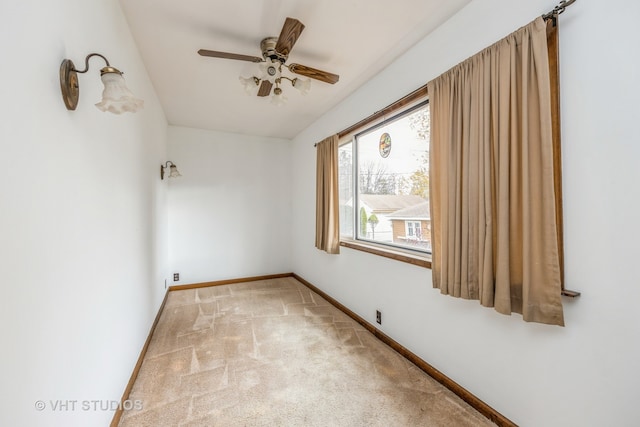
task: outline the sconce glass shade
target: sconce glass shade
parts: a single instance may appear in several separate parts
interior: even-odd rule
[[[175,165],[171,165],[170,167],[170,171],[168,177],[171,178],[176,178],[182,176],[177,169],[177,168]]]
[[[108,111],[115,114],[120,114],[124,112],[135,112],[143,108],[144,101],[136,98],[126,85],[124,79],[119,71],[110,67],[106,67],[101,70],[101,77],[104,87],[101,102],[95,104],[97,108],[104,112]]]
[[[310,90],[311,81],[312,80],[308,79],[295,78],[293,84],[294,88],[298,89],[302,95],[307,95]]]

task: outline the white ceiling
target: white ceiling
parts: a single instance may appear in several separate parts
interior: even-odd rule
[[[119,0],[168,120],[173,125],[291,139],[472,0],[151,0]],[[304,24],[305,28],[291,52],[287,63],[298,63],[340,75],[340,81],[334,85],[312,80],[310,93],[304,96],[286,83],[282,88],[289,102],[282,106],[272,105],[268,97],[247,96],[237,76],[249,77],[257,73],[258,64],[236,60],[202,57],[196,53],[200,48],[261,57],[260,41],[267,36],[278,36],[286,17],[296,18]]]

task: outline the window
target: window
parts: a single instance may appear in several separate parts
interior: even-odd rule
[[[420,238],[421,236],[421,223],[419,222],[411,221],[407,221],[405,222],[406,228],[406,234],[408,238]]]
[[[423,99],[420,103],[395,111],[388,116],[359,129],[354,133],[342,137],[339,149],[339,179],[341,240],[359,242],[385,249],[398,249],[424,255],[430,253],[429,176],[429,103]]]

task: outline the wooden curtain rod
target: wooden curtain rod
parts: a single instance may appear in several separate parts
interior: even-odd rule
[[[543,15],[542,16],[543,20],[548,20],[556,17],[560,14],[564,12],[566,8],[567,7],[573,4],[577,0],[562,0],[554,9],[550,11]]]

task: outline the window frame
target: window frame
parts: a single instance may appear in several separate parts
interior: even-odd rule
[[[390,120],[395,119],[404,114],[410,114],[411,110],[419,109],[422,104],[428,105],[427,86],[424,85],[404,97],[344,130],[338,134],[340,146],[349,143],[353,144],[353,174],[354,183],[357,183],[357,156],[355,152],[356,135],[369,131],[383,125]],[[340,235],[340,245],[348,248],[365,252],[427,268],[431,268],[431,253],[368,240],[357,239],[357,217],[354,213],[353,217],[354,237],[347,239],[344,235]],[[357,196],[357,184],[354,184],[354,201]],[[354,202],[354,212],[357,210]]]

